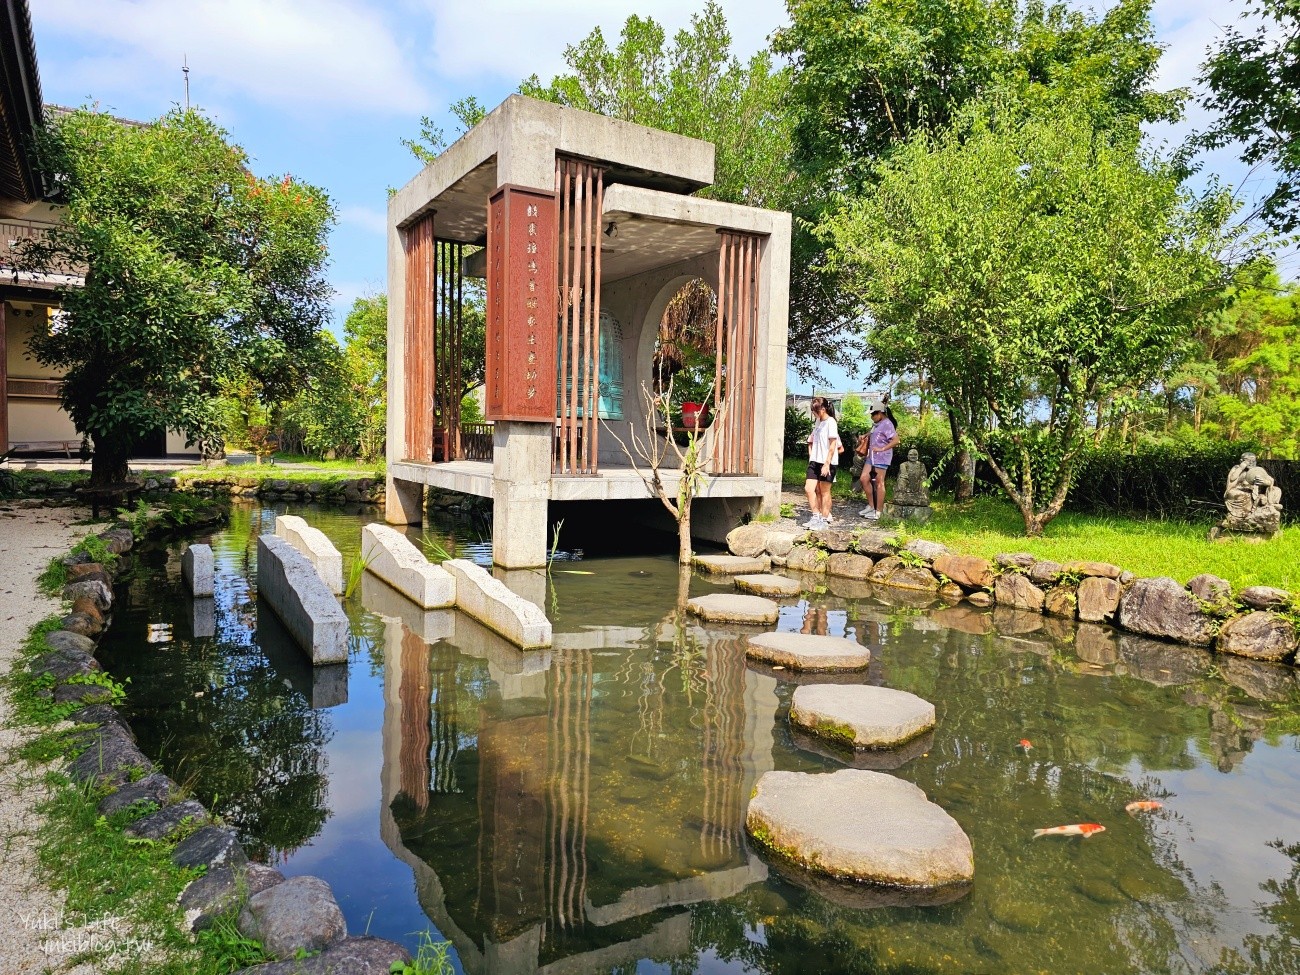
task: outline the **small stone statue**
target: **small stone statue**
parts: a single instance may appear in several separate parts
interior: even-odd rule
[[[926,484],[927,472],[925,465],[919,461],[917,449],[909,449],[907,460],[901,464],[892,497],[884,506],[884,514],[902,520],[910,520],[923,523],[929,520],[931,513],[930,501]]]
[[[1227,515],[1211,533],[1212,539],[1227,533],[1258,535],[1269,539],[1279,532],[1282,511],[1281,490],[1266,470],[1258,466],[1255,454],[1247,452],[1242,455],[1240,463],[1232,468],[1228,475],[1224,498]]]

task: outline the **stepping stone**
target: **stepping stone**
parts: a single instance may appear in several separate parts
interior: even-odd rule
[[[746,651],[748,657],[766,664],[804,671],[847,671],[865,669],[870,662],[871,654],[869,649],[847,638],[784,632],[774,632],[748,637]]]
[[[687,610],[707,621],[769,625],[776,623],[779,613],[779,606],[772,600],[757,596],[720,593],[715,593],[688,599]]]
[[[927,732],[897,747],[877,750],[851,750],[836,744],[832,741],[804,731],[792,725],[790,729],[791,738],[795,745],[803,751],[829,759],[849,768],[886,772],[898,769],[915,759],[926,756],[933,749],[935,732]],[[818,675],[821,680],[826,675]]]
[[[799,595],[802,589],[799,583],[786,577],[770,574],[751,574],[735,576],[734,583],[736,588],[748,593],[761,596],[789,597]]]
[[[935,722],[935,709],[932,704],[911,693],[886,687],[855,685],[805,685],[795,691],[790,709],[790,720],[793,725],[845,747],[861,750],[889,749],[903,744],[933,729]]]
[[[884,773],[845,768],[832,773],[814,774],[772,770],[761,775],[747,810],[746,827],[755,842],[782,863],[792,864],[801,872],[839,882],[884,885],[918,894],[922,903],[927,891],[935,903],[951,899],[955,889],[958,897],[974,879],[974,860],[971,842],[957,822],[913,784]]]
[[[770,568],[770,560],[766,557],[746,557],[730,555],[704,555],[692,557],[692,565],[708,574],[730,575],[759,573],[766,573]]]

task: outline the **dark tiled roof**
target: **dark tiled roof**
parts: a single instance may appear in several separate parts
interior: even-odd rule
[[[32,164],[31,151],[32,134],[41,121],[42,99],[30,16],[26,0],[0,0],[0,195],[29,202],[39,199],[44,194]]]

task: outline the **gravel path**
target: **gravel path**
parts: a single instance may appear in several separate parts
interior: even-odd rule
[[[72,943],[91,934],[72,919],[63,917],[63,896],[47,889],[37,880],[33,838],[40,821],[33,808],[46,794],[36,771],[26,766],[11,753],[29,737],[25,729],[11,727],[11,707],[7,692],[0,687],[0,844],[0,972],[29,973],[65,970],[66,959],[80,946]],[[8,673],[19,646],[32,625],[60,608],[60,602],[39,593],[35,579],[51,558],[65,552],[90,529],[70,524],[80,513],[68,508],[0,510],[0,673]],[[72,971],[89,973],[93,970],[83,965]]]

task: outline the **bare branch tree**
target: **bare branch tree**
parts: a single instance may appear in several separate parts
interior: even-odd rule
[[[631,423],[628,443],[606,422],[605,427],[619,444],[634,471],[677,521],[679,540],[678,564],[687,565],[691,560],[691,510],[693,502],[713,461],[718,445],[717,437],[706,437],[707,428],[701,426],[702,412],[696,413],[693,425],[686,429],[687,442],[683,447],[673,436],[673,385],[670,377],[667,387],[658,395],[644,383],[640,386],[645,411],[642,429]],[[676,492],[671,494],[661,472],[669,465],[680,471]],[[726,408],[725,400],[714,415],[713,428],[719,430]],[[668,435],[661,436],[658,425],[662,421]],[[708,402],[712,396],[711,386],[703,401]]]

